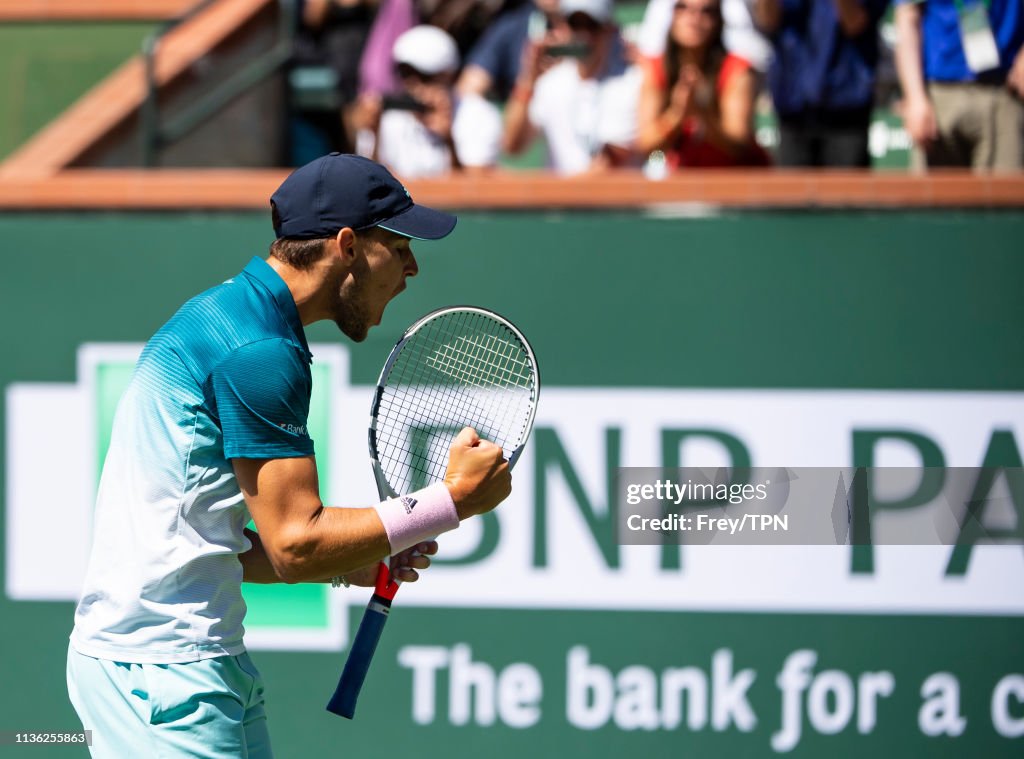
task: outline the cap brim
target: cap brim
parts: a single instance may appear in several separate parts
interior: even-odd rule
[[[457,222],[457,216],[420,205],[414,205],[401,213],[376,225],[381,228],[413,239],[424,240],[434,240],[443,238],[450,234]]]

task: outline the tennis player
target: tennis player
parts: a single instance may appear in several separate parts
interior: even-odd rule
[[[307,429],[312,374],[304,325],[329,318],[353,341],[360,342],[418,269],[409,240],[445,238],[454,228],[456,217],[414,203],[405,188],[384,168],[368,159],[334,153],[292,172],[270,199],[276,239],[266,260],[254,258],[240,274],[188,301],[147,343],[118,409],[97,498],[91,555],[69,647],[67,675],[70,698],[86,729],[92,729],[94,757],[271,757],[261,677],[244,649],[242,582],[321,582],[373,584],[377,561],[393,554],[392,571],[400,581],[413,582],[438,548],[431,537],[457,527],[460,520],[491,510],[511,492],[510,475],[500,447],[481,439],[468,427],[454,440],[445,481],[369,508],[327,508],[320,502],[314,446]],[[245,529],[251,517],[259,533]]]

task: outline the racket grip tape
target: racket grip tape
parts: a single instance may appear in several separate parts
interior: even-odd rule
[[[392,601],[374,593],[367,607],[352,645],[337,687],[326,708],[330,712],[349,719],[353,718],[358,698],[390,611]]]

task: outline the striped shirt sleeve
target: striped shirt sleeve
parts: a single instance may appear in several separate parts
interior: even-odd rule
[[[266,339],[246,345],[234,350],[217,365],[212,373],[210,385],[223,436],[225,458],[251,458],[260,459],[298,457],[314,454],[314,445],[307,428],[311,388],[311,375],[308,364],[297,347],[283,339]]]

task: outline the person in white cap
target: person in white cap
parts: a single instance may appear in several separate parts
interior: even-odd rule
[[[613,20],[611,0],[560,0],[560,10],[568,28],[569,40],[555,39],[555,31],[528,43],[516,85],[505,111],[504,150],[514,154],[523,151],[538,133],[543,134],[547,143],[550,166],[559,174],[569,175],[602,170],[612,166],[635,165],[636,159],[632,147],[636,134],[636,112],[641,76],[639,69],[627,63],[618,29]]]
[[[386,165],[398,176],[409,178],[442,176],[466,166],[490,165],[496,162],[500,135],[500,117],[472,99],[456,103],[453,86],[461,62],[455,40],[439,27],[420,25],[408,30],[398,37],[393,48],[393,58],[401,89],[396,95],[382,97],[379,102],[379,119],[376,130],[362,136],[359,152]]]

